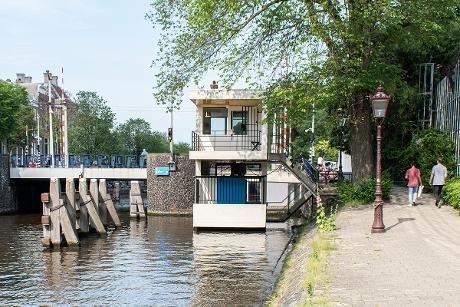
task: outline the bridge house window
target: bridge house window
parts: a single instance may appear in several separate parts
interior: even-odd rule
[[[204,108],[203,119],[203,134],[224,135],[227,133],[227,122],[228,112],[226,108]]]
[[[247,111],[233,111],[232,114],[232,128],[233,134],[238,135],[246,135],[247,133]]]

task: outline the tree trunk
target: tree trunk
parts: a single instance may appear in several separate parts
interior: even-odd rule
[[[374,174],[374,157],[372,143],[372,116],[370,110],[370,103],[361,97],[356,99],[360,102],[355,102],[350,113],[350,144],[352,160],[353,184],[355,184],[363,180],[371,178]]]

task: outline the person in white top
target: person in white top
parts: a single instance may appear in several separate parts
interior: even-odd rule
[[[442,159],[438,157],[437,164],[438,165],[433,166],[429,183],[431,187],[432,185],[434,195],[436,200],[435,204],[439,209],[441,206],[441,201],[440,201],[442,189],[446,179],[448,175],[447,168],[443,165],[442,164]]]

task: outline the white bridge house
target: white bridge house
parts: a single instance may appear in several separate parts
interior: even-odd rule
[[[193,205],[193,228],[239,228],[262,229],[266,228],[267,165],[269,157],[269,149],[268,124],[261,124],[264,115],[260,107],[261,99],[256,92],[248,90],[234,90],[212,89],[192,91],[189,97],[196,106],[196,130],[192,134],[192,149],[190,153],[190,159],[195,160],[196,165],[195,190],[195,201]]]

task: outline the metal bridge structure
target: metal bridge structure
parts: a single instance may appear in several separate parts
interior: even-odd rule
[[[137,156],[133,155],[126,156],[120,155],[93,155],[86,154],[82,155],[70,155],[67,162],[65,157],[60,155],[54,155],[54,163],[51,163],[51,155],[11,155],[10,160],[10,179],[39,179],[62,178],[86,178],[124,180],[147,180],[146,155]]]

